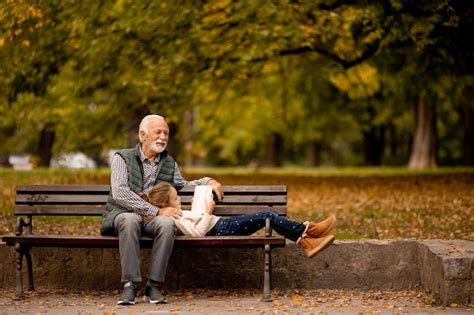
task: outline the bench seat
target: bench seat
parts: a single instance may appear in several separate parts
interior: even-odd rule
[[[28,245],[34,247],[57,247],[80,248],[118,248],[118,237],[98,236],[37,235],[24,235],[20,236],[3,236],[2,240],[9,246],[15,246],[15,244]],[[285,246],[285,238],[280,236],[273,236],[269,237],[263,236],[213,236],[199,237],[177,236],[175,240],[175,246],[180,247],[262,247],[267,244],[273,247],[281,247]],[[140,244],[142,248],[151,248],[153,244],[153,240],[148,237],[141,237]]]

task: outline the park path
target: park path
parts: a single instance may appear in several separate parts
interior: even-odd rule
[[[432,298],[429,294],[417,291],[359,291],[337,290],[296,290],[274,291],[274,301],[269,303],[261,302],[259,292],[246,290],[218,292],[210,290],[186,290],[175,292],[168,292],[167,296],[170,303],[166,305],[155,305],[144,303],[139,298],[135,306],[117,306],[116,302],[118,295],[118,291],[96,292],[69,292],[65,290],[38,290],[33,293],[28,293],[26,301],[13,301],[14,291],[10,290],[0,289],[0,315],[9,314],[49,314],[101,315],[174,314],[427,314],[474,314],[474,305],[462,306],[454,304],[449,307],[428,305]]]

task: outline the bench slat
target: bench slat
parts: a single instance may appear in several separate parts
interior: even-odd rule
[[[15,205],[15,215],[53,216],[55,215],[72,216],[101,216],[105,207],[104,205],[70,205],[66,206],[62,205],[36,205],[32,206],[26,205]],[[271,207],[267,206],[249,206],[245,207],[217,205],[214,212],[215,215],[224,216],[231,216],[251,213],[263,211],[273,211],[284,216],[286,215],[286,207],[280,206]],[[185,210],[189,210],[189,205],[182,208]]]
[[[98,204],[102,205],[106,203],[107,199],[107,195],[94,195],[86,194],[82,195],[76,194],[19,194],[16,198],[16,203],[19,204]]]
[[[41,193],[48,192],[52,194],[57,193],[70,192],[98,194],[108,194],[110,190],[110,185],[17,185],[16,190],[18,194],[29,193]],[[236,186],[230,185],[228,186],[222,186],[223,191],[230,194],[235,193],[244,194],[247,192],[254,194],[268,193],[275,194],[286,194],[287,190],[286,186],[282,185],[273,185],[269,186],[257,185],[240,185]],[[185,187],[180,190],[180,193],[187,194],[192,194],[194,191],[194,187]]]
[[[63,205],[36,205],[32,206],[28,205],[15,205],[15,215],[29,215],[42,216],[53,215],[76,216],[100,216],[103,212],[105,207],[102,203],[102,205],[87,205],[89,206],[81,205],[69,205],[66,207]]]
[[[107,195],[94,195],[86,194],[88,195],[70,194],[22,194],[17,195],[16,202],[18,204],[75,204],[105,204],[108,197]],[[229,204],[238,205],[253,204],[257,205],[268,204],[282,205],[286,204],[286,196],[282,195],[273,196],[259,195],[225,195],[221,204]],[[184,204],[190,204],[192,200],[192,196],[182,196],[181,202]]]
[[[223,205],[217,205],[215,209],[213,214],[220,216],[233,216],[238,215],[249,214],[257,212],[267,211],[271,211],[275,212],[280,215],[286,216],[287,212],[286,206],[272,206],[274,207],[266,206],[240,206],[242,207],[235,206],[235,207]],[[186,210],[190,210],[185,208],[184,208]]]
[[[99,237],[77,236],[51,235],[27,235],[23,236],[3,236],[1,240],[11,247],[16,243],[38,247],[46,247],[93,248],[118,247],[118,237]],[[266,236],[217,236],[195,237],[188,237],[178,236],[175,240],[175,246],[184,247],[261,247],[267,243],[275,247],[281,247],[285,245],[285,239],[280,236],[264,237]],[[153,239],[144,237],[139,241],[142,247],[150,248],[153,243]]]
[[[110,185],[17,185],[16,190],[18,194],[27,193],[39,193],[48,192],[52,193],[59,192],[59,193],[66,192],[91,193],[104,194],[108,194],[110,190]]]

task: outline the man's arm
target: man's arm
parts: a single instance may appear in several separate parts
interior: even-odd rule
[[[133,212],[143,216],[149,216],[153,217],[157,215],[159,210],[158,208],[147,202],[137,194],[132,191],[128,185],[127,165],[124,159],[119,154],[115,154],[111,164],[111,190],[113,199],[119,204]]]
[[[174,176],[174,184],[175,186],[180,188],[184,187],[193,186],[206,185],[212,178],[208,177],[204,177],[196,180],[189,181],[185,180],[180,171],[178,165],[175,161]]]
[[[214,179],[210,177],[204,177],[196,180],[190,181],[185,180],[180,171],[177,163],[175,161],[174,176],[174,185],[179,188],[190,186],[209,185],[213,187],[213,191],[215,192],[217,196],[219,201],[221,201],[223,197],[223,194],[220,183]]]

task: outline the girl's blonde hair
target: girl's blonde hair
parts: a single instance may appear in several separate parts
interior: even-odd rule
[[[138,194],[142,197],[142,198],[146,200],[150,203],[158,207],[165,207],[169,206],[169,193],[173,186],[167,182],[162,181],[157,184],[150,189],[147,193],[143,192]]]

